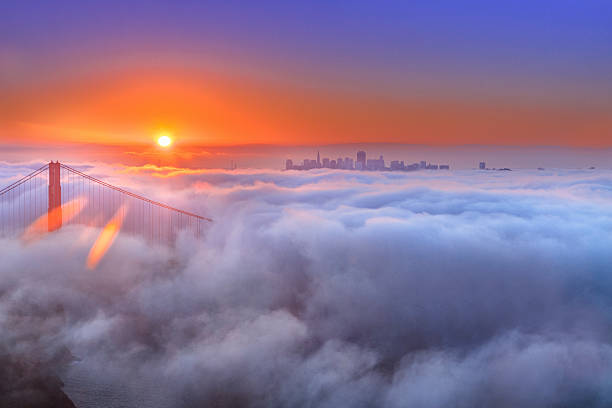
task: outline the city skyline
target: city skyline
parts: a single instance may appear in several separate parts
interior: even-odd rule
[[[446,164],[439,164],[427,163],[427,161],[421,161],[410,164],[404,164],[404,160],[392,160],[387,168],[382,154],[378,159],[368,159],[365,151],[361,150],[356,152],[356,159],[348,157],[332,159],[326,157],[321,160],[319,151],[317,151],[317,159],[303,159],[302,164],[295,164],[292,159],[286,159],[285,164],[285,170],[308,170],[324,168],[343,170],[394,171],[436,170],[450,170],[450,165]]]

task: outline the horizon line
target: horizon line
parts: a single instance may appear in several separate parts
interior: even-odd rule
[[[375,145],[423,147],[432,148],[463,148],[476,147],[499,148],[548,148],[571,149],[582,149],[591,150],[612,149],[612,144],[608,145],[579,145],[557,144],[482,144],[475,143],[455,144],[435,144],[413,143],[391,142],[359,142],[312,144],[274,143],[230,143],[226,144],[220,143],[182,143],[179,141],[175,141],[176,148],[231,148],[254,147],[274,147],[297,148],[319,148],[341,146],[370,146]],[[155,147],[154,143],[136,142],[127,142],[123,143],[113,142],[109,143],[78,141],[66,141],[57,143],[36,141],[17,142],[0,140],[0,145],[8,147],[48,147],[79,146],[98,146],[123,148],[131,146],[148,147]]]

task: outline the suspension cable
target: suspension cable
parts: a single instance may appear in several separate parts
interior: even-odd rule
[[[79,175],[96,183],[103,186],[114,190],[132,197],[162,208],[164,208],[182,214],[202,220],[210,222],[214,221],[211,218],[205,217],[192,213],[178,209],[157,201],[151,200],[145,197],[117,187],[72,168],[64,164],[60,164],[61,167],[69,171]]]

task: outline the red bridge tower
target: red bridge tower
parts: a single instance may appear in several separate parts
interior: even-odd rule
[[[61,228],[62,224],[61,190],[60,175],[60,164],[59,161],[55,163],[51,162],[49,164],[49,183],[48,206],[48,231],[51,232]]]

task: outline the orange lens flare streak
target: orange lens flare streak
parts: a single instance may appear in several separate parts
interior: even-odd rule
[[[21,238],[26,243],[32,242],[40,238],[48,233],[48,221],[49,217],[56,218],[57,214],[62,213],[62,218],[64,223],[68,223],[82,211],[87,204],[88,200],[87,197],[79,197],[63,204],[61,208],[59,207],[52,210],[51,214],[46,213],[32,222],[24,232]]]
[[[87,258],[86,265],[89,269],[95,269],[101,260],[110,248],[120,231],[124,219],[127,212],[127,207],[122,205],[116,212],[113,217],[105,226],[101,232],[90,250]]]

